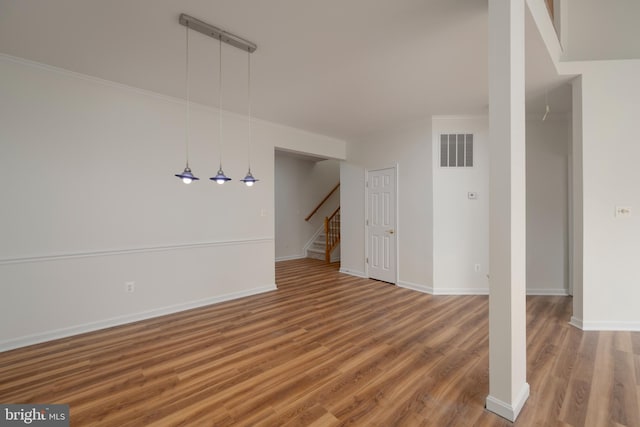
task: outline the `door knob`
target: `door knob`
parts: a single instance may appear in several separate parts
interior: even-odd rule
[[[387,230],[388,233],[390,234],[394,234],[394,230],[392,228],[391,230]]]

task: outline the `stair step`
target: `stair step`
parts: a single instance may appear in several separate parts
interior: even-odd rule
[[[325,254],[324,250],[317,250],[310,248],[307,251],[307,257],[310,258],[316,259],[325,260]]]

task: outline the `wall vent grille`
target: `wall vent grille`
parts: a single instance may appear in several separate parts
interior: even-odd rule
[[[441,134],[440,139],[440,167],[473,167],[473,134]]]

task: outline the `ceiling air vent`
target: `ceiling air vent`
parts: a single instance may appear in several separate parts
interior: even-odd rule
[[[440,167],[473,167],[473,134],[441,134],[440,139]]]

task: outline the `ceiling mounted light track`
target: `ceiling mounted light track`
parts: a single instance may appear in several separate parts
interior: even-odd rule
[[[214,26],[183,13],[179,17],[179,23],[201,33],[240,49],[252,53],[257,49],[257,45],[251,42],[233,34],[225,31]]]

